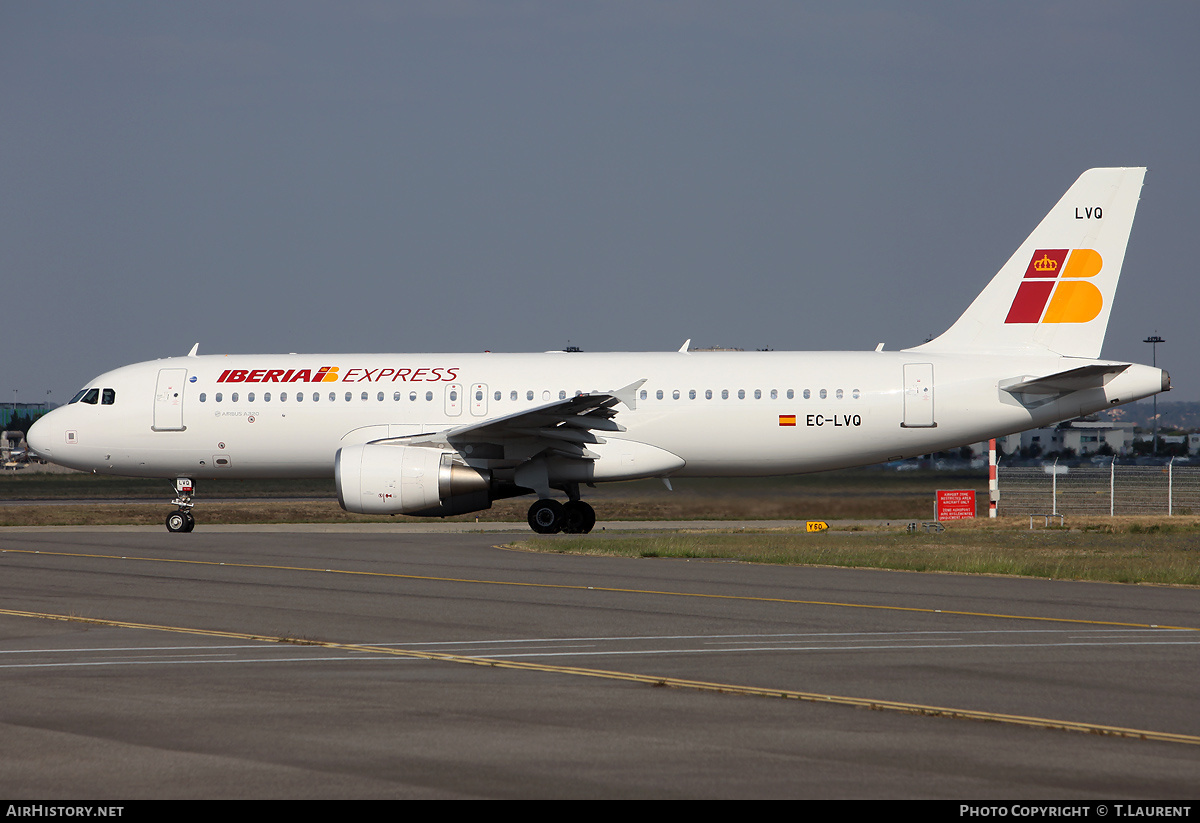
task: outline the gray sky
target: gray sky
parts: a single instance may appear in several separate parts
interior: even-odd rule
[[[0,263],[5,289],[0,401],[64,401],[92,376],[126,363],[185,353],[198,341],[201,353],[546,350],[571,342],[587,350],[674,350],[683,343],[786,349],[901,349],[947,328],[1079,174],[1093,165],[1149,166],[1104,351],[1106,357],[1150,363],[1149,333],[1163,335],[1157,358],[1176,380],[1172,400],[1200,400],[1195,270],[1190,250],[1197,218],[1200,5],[1193,2],[597,2],[0,2]]]

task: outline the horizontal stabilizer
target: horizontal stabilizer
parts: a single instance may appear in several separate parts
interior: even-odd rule
[[[1026,379],[1009,385],[1001,384],[1000,388],[1012,394],[1051,395],[1059,395],[1081,390],[1095,388],[1103,388],[1112,378],[1128,369],[1130,364],[1096,364],[1077,368],[1041,377]]]

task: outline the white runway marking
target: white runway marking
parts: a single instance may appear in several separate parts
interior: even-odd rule
[[[635,636],[631,637],[533,638],[407,643],[368,643],[362,645],[386,648],[407,648],[442,651],[466,657],[519,658],[674,655],[718,655],[736,653],[871,652],[922,649],[1029,649],[1075,647],[1200,646],[1200,637],[1193,631],[1143,629],[1082,631],[1074,628],[1065,630],[1021,630],[885,632],[856,633],[852,632],[777,634]],[[243,644],[213,645],[0,650],[0,669],[63,668],[82,666],[153,665],[360,661],[377,658],[365,652],[348,654],[315,646]]]

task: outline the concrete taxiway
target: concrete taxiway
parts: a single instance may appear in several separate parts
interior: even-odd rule
[[[671,560],[564,556],[500,549],[504,535],[289,527],[284,530],[200,527],[186,536],[153,529],[6,529],[0,532],[0,673],[6,698],[0,702],[0,775],[8,795],[43,799],[171,797],[724,797],[1191,798],[1200,786],[1200,719],[1195,711],[1200,653],[1200,593],[1187,589]]]

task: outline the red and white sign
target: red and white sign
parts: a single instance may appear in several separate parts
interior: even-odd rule
[[[976,492],[972,490],[936,490],[936,510],[935,519],[939,521],[945,520],[972,519],[976,517]]]

